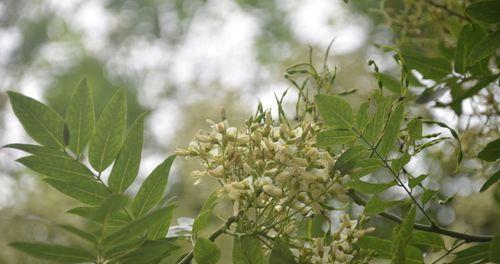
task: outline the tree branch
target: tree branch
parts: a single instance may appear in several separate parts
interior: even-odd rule
[[[474,235],[469,235],[464,233],[456,232],[451,230],[445,229],[435,225],[433,226],[429,225],[418,224],[414,224],[414,229],[435,233],[436,233],[463,240],[467,243],[474,242],[490,242],[493,238],[492,236]],[[348,194],[353,200],[357,204],[362,206],[366,206],[367,202],[357,195],[354,190],[349,190]],[[403,219],[395,215],[385,212],[379,213],[379,214],[379,215],[392,221],[399,224],[403,222]]]

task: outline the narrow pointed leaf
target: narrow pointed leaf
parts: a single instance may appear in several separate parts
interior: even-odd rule
[[[142,234],[147,231],[150,227],[155,225],[161,220],[163,215],[169,212],[170,208],[166,207],[167,208],[163,208],[157,209],[141,217],[136,219],[120,229],[110,235],[104,239],[104,243],[108,245],[118,241],[125,241],[129,239],[134,238]]]
[[[406,216],[403,221],[398,227],[394,243],[392,250],[392,259],[391,263],[396,264],[406,264],[406,248],[410,241],[412,236],[413,226],[415,220],[416,210],[415,206],[413,204],[411,208]]]
[[[219,192],[213,192],[207,199],[204,204],[199,214],[195,219],[193,224],[193,228],[192,232],[194,237],[196,237],[199,231],[203,228],[207,226],[213,209],[217,203],[218,193]]]
[[[324,148],[329,147],[335,146],[351,142],[355,140],[356,138],[356,134],[351,130],[328,129],[319,133],[317,136],[317,141],[318,147]]]
[[[412,189],[418,185],[429,176],[427,174],[423,174],[411,179],[410,177],[409,182],[409,187]]]
[[[28,144],[21,144],[15,143],[17,144],[9,144],[2,147],[3,148],[11,148],[20,150],[31,154],[43,156],[50,157],[62,158],[71,159],[71,157],[61,150],[53,148],[43,146]]]
[[[480,192],[484,192],[485,191],[499,180],[500,180],[500,170],[499,170],[491,176],[484,184],[481,188],[480,191]]]
[[[484,1],[479,1],[469,5],[466,9],[466,13],[470,16],[479,21],[490,23],[496,23],[500,22],[500,1],[496,0],[488,0]]]
[[[356,164],[361,158],[362,156],[368,152],[368,151],[365,147],[361,146],[354,146],[344,152],[338,159],[335,164],[335,169],[340,171],[343,175],[344,174],[348,171],[354,168]]]
[[[95,244],[97,241],[96,237],[92,234],[75,227],[70,225],[59,225],[60,228],[65,230],[93,244]]]
[[[172,205],[167,206],[166,212],[160,217],[159,221],[148,229],[147,238],[153,240],[155,240],[165,238],[168,232],[169,228],[170,227],[176,205],[174,204],[170,204]]]
[[[67,213],[79,216],[87,219],[92,221],[96,221],[95,216],[97,212],[99,209],[99,207],[77,207],[67,211]],[[131,222],[133,220],[122,210],[113,214],[107,223],[108,227],[121,227]]]
[[[176,156],[170,156],[153,170],[153,171],[146,179],[139,190],[132,204],[132,212],[135,217],[139,217],[143,215],[156,205],[158,204],[162,197],[167,185],[169,173],[172,164]]]
[[[403,202],[401,201],[386,201],[382,200],[376,195],[374,195],[367,203],[364,210],[364,214],[369,215],[375,215],[383,212],[388,208],[390,208],[401,204]]]
[[[408,132],[408,133],[413,140],[420,140],[422,137],[422,130],[423,132],[422,121],[418,118],[414,118],[407,124]]]
[[[382,139],[378,147],[378,152],[384,157],[388,155],[390,151],[394,148],[396,140],[399,136],[399,132],[401,124],[405,115],[405,102],[400,102],[391,114],[387,122],[385,130],[384,130]]]
[[[62,181],[73,181],[74,179],[85,178],[92,179],[93,174],[86,166],[74,160],[69,159],[64,157],[58,157],[37,155],[33,155],[18,159],[17,161],[27,167],[41,174],[50,178]]]
[[[368,119],[368,110],[370,103],[369,101],[362,103],[359,108],[356,117],[356,123],[358,128],[360,132],[363,132],[369,120]]]
[[[297,263],[294,256],[287,245],[281,239],[277,239],[274,245],[270,255],[269,264],[292,264]]]
[[[104,200],[97,210],[93,218],[96,222],[102,223],[103,225],[108,222],[112,215],[125,207],[128,201],[128,197],[124,195],[118,194],[111,194],[109,197]]]
[[[396,181],[385,183],[370,183],[359,180],[352,180],[347,183],[346,186],[357,191],[371,194],[378,193],[382,192],[391,187],[396,185]]]
[[[94,133],[90,141],[89,150],[89,159],[90,163],[94,169],[100,172],[106,169],[113,161],[116,157],[121,147],[126,125],[126,115],[127,109],[126,104],[125,91],[121,88],[112,97],[102,112],[96,124]]]
[[[377,252],[379,258],[387,259],[391,259],[391,249],[395,243],[393,241],[382,239],[372,236],[364,236],[359,239],[358,244],[361,248],[368,250],[373,250]],[[410,245],[405,250],[406,264],[422,264],[424,263],[423,259],[423,255],[421,251],[417,248]]]
[[[221,252],[214,242],[213,242],[208,239],[200,237],[196,241],[193,252],[194,254],[194,258],[198,264],[216,264],[220,258],[221,256]]]
[[[464,74],[470,65],[471,67],[468,57],[473,47],[486,36],[486,34],[482,27],[475,23],[468,23],[462,27],[457,42],[457,46],[455,50],[454,67],[456,72]]]
[[[165,240],[150,241],[146,241],[136,249],[130,253],[121,258],[119,263],[123,264],[154,263],[160,263],[161,260],[171,255],[181,247],[175,244],[173,239],[163,239]]]
[[[413,233],[410,242],[411,245],[419,246],[430,247],[438,249],[444,249],[445,247],[444,241],[441,235],[435,233],[422,231],[413,231]]]
[[[62,117],[49,107],[34,99],[15,92],[8,92],[13,110],[16,116],[19,120],[27,133],[32,138],[37,142],[45,146],[63,149],[65,146],[63,135],[64,125],[64,121]]]
[[[133,182],[136,179],[140,164],[143,141],[143,132],[144,114],[143,114],[137,118],[137,119],[132,126],[125,140],[122,148],[115,163],[114,164],[108,180],[108,185],[112,191],[120,193],[124,192]]]
[[[499,251],[500,245],[500,236],[496,236],[490,243],[490,249],[489,256],[489,260],[494,263],[500,263],[500,249]]]
[[[13,242],[13,243],[8,244],[12,247],[27,254],[37,258],[47,260],[66,263],[81,263],[94,262],[95,258],[93,255],[88,252],[81,249],[59,245],[48,244],[44,243]]]
[[[362,159],[358,161],[353,169],[349,172],[352,178],[356,179],[369,174],[380,168],[384,166],[384,165],[380,159],[374,158],[368,158],[366,159]]]
[[[372,144],[379,138],[381,134],[388,116],[390,107],[391,106],[392,98],[390,97],[384,97],[380,94],[374,94],[374,102],[373,102],[376,106],[375,114],[370,118],[363,135],[366,139],[366,140]]]
[[[94,180],[90,178],[81,177],[80,179],[75,178],[70,181],[72,182],[67,182],[48,178],[43,180],[53,187],[66,195],[76,199],[84,203],[91,205],[98,205],[104,201],[109,194],[109,192],[105,185],[100,182]]]
[[[352,110],[349,104],[344,100],[335,96],[321,95],[316,96],[316,101],[319,112],[321,116],[327,125],[337,128],[345,128],[350,129],[353,125],[353,115]]]
[[[473,47],[469,55],[469,59],[471,64],[472,65],[486,58],[494,53],[500,46],[500,30],[497,31],[489,35],[478,43],[478,44]]]
[[[70,136],[68,148],[78,155],[82,152],[84,148],[89,141],[92,135],[95,123],[95,116],[92,96],[86,79],[83,79],[71,97],[65,117]]]
[[[490,243],[480,243],[482,244],[475,245],[466,249],[463,250],[456,253],[456,258],[452,261],[448,263],[450,264],[459,264],[482,263],[481,261],[487,259],[489,256],[490,250]]]
[[[490,162],[495,161],[500,158],[500,138],[497,139],[488,143],[486,147],[478,154],[478,158]]]

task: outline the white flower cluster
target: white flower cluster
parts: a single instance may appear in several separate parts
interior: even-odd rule
[[[313,243],[305,243],[301,251],[295,251],[294,253],[301,259],[307,260],[308,263],[329,264],[337,264],[352,263],[354,258],[358,255],[358,251],[353,246],[358,240],[358,239],[366,234],[374,231],[373,227],[365,229],[361,229],[356,220],[351,220],[347,214],[344,214],[341,218],[341,223],[339,229],[330,236],[325,243],[325,238],[315,238]],[[364,258],[357,258],[356,263],[369,263],[370,257]]]
[[[340,184],[339,178],[332,173],[333,161],[329,153],[316,147],[316,134],[320,129],[316,124],[309,122],[303,122],[292,128],[287,125],[273,126],[273,122],[270,112],[266,112],[265,117],[260,120],[253,118],[248,120],[246,129],[240,131],[234,127],[229,127],[227,120],[217,123],[210,121],[212,129],[209,133],[199,132],[196,136],[196,140],[190,143],[189,148],[176,150],[176,154],[180,155],[201,157],[205,169],[192,172],[198,183],[204,176],[210,176],[219,179],[222,185],[220,195],[236,202],[241,206],[245,203],[252,202],[259,206],[266,206],[271,200],[276,210],[288,211],[292,210],[299,211],[304,215],[312,213],[319,213],[321,209],[320,203],[324,202],[327,197],[335,197],[342,200],[347,200],[345,188]]]
[[[200,131],[186,149],[176,149],[176,155],[196,157],[201,158],[203,169],[192,172],[197,183],[205,177],[212,177],[218,180],[221,185],[219,196],[233,201],[234,215],[238,217],[238,228],[248,234],[256,234],[270,240],[279,236],[294,244],[303,246],[306,242],[296,236],[299,224],[304,218],[323,213],[324,204],[333,198],[342,201],[347,201],[346,188],[342,185],[340,177],[333,169],[334,161],[327,151],[317,148],[316,137],[321,128],[318,124],[304,121],[293,127],[283,123],[275,125],[268,111],[247,120],[245,128],[240,130],[229,126],[227,120],[217,123],[210,121],[212,131],[206,132]],[[339,237],[331,245],[310,247],[308,263],[334,263],[321,261],[335,259],[339,263],[345,263],[356,254],[351,245],[364,231],[356,230],[356,224],[351,221],[343,222],[343,228],[335,235]]]

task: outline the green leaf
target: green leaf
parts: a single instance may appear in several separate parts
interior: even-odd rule
[[[351,128],[353,124],[353,115],[352,110],[349,104],[344,100],[340,98],[335,96],[321,95],[316,95],[316,101],[319,112],[321,116],[327,125],[337,128]]]
[[[194,254],[194,258],[198,264],[216,264],[220,258],[221,257],[221,253],[218,247],[213,242],[208,239],[200,237],[196,241],[193,252]]]
[[[365,207],[364,212],[364,214],[369,215],[375,215],[383,212],[388,208],[389,208],[393,207],[402,203],[402,201],[384,201],[380,199],[377,195],[374,195],[368,202]]]
[[[378,238],[371,236],[362,236],[358,241],[358,245],[362,248],[368,250],[374,250],[378,253],[378,257],[385,259],[391,259],[392,253],[391,255],[391,250],[394,244],[392,241]],[[421,251],[417,248],[413,246],[408,246],[405,250],[406,264],[422,264],[424,263],[423,259],[423,255]]]
[[[350,172],[352,178],[356,179],[371,173],[380,168],[384,166],[384,165],[380,159],[376,158],[365,158],[367,159],[362,159],[357,162],[354,169],[353,168]]]
[[[122,148],[115,163],[108,179],[108,185],[113,192],[123,193],[133,182],[136,179],[140,164],[143,141],[143,126],[145,114],[141,114],[137,119],[132,126],[125,140]]]
[[[166,188],[170,169],[175,157],[176,156],[172,155],[155,168],[151,174],[146,178],[138,192],[132,204],[132,213],[135,217],[139,217],[143,215],[156,205],[161,199]]]
[[[368,151],[365,147],[361,146],[353,146],[347,150],[343,153],[341,155],[337,160],[335,164],[335,169],[340,171],[342,173],[340,174],[344,174],[348,171],[354,168],[356,164],[364,154],[366,154]]]
[[[81,263],[94,262],[95,258],[93,255],[88,252],[81,249],[59,245],[48,244],[44,243],[13,242],[8,245],[20,251],[36,258],[59,262],[68,263]]]
[[[392,101],[392,97],[383,97],[381,94],[377,93],[373,96],[376,106],[376,110],[374,116],[370,118],[366,128],[364,134],[363,134],[367,141],[373,144],[380,136],[388,117],[389,111]]]
[[[413,231],[413,233],[411,239],[409,243],[412,245],[419,246],[430,247],[438,249],[444,249],[445,245],[442,237],[438,234],[430,232],[420,231]]]
[[[119,241],[125,241],[129,239],[134,238],[140,235],[149,229],[150,227],[155,225],[162,220],[162,216],[169,213],[171,209],[168,207],[157,209],[141,217],[136,219],[125,226],[121,228],[104,239],[104,243],[108,245],[112,244]]]
[[[468,59],[470,52],[475,45],[486,36],[486,34],[482,27],[475,23],[471,23],[463,26],[460,32],[459,37],[457,41],[457,46],[455,50],[454,67],[456,72],[464,74],[468,68],[471,65]]]
[[[396,107],[394,111],[391,113],[386,125],[383,135],[382,139],[378,147],[378,151],[383,157],[387,156],[394,147],[396,141],[399,136],[399,130],[404,117],[406,112],[404,107],[406,107],[404,102],[400,102]]]
[[[379,73],[379,77],[380,79],[383,83],[383,88],[384,88],[391,92],[395,95],[401,95],[401,83],[389,74]]]
[[[475,245],[466,249],[456,253],[456,258],[451,262],[448,263],[452,264],[464,264],[477,263],[477,262],[488,258],[490,254],[490,243],[484,243],[476,245]]]
[[[478,158],[487,161],[491,161],[489,162],[495,161],[500,158],[500,138],[497,139],[488,143],[486,147],[478,154]]]
[[[109,194],[109,192],[105,185],[95,180],[88,178],[81,177],[72,179],[71,182],[68,182],[47,178],[43,180],[59,191],[66,195],[76,199],[84,203],[91,205],[98,205],[104,201]]]
[[[287,244],[280,239],[276,239],[276,240],[272,249],[269,261],[269,264],[293,264],[297,263],[294,256],[290,250]]]
[[[500,22],[500,1],[496,0],[487,0],[485,1],[479,1],[467,6],[466,10],[465,10],[468,15],[479,21],[495,24]]]
[[[408,213],[401,224],[398,227],[394,243],[392,250],[392,258],[391,263],[398,264],[402,264],[406,263],[406,248],[412,236],[413,226],[415,219],[416,213],[416,209],[414,205],[412,205]]]
[[[125,264],[137,264],[142,263],[146,264],[160,263],[161,260],[171,255],[180,248],[178,245],[174,244],[174,239],[167,239],[152,241],[146,241],[137,248],[128,254],[121,258],[118,263]]]
[[[10,91],[8,93],[14,113],[24,128],[28,135],[37,142],[48,147],[52,147],[60,149],[64,149],[65,146],[63,134],[64,126],[64,121],[62,117],[49,107],[34,99],[15,92]]]
[[[423,193],[421,198],[422,202],[424,205],[432,199],[438,192],[439,191],[431,190],[425,190],[424,193]]]
[[[171,204],[166,207],[166,213],[162,215],[157,223],[149,228],[148,230],[147,237],[149,239],[155,240],[165,238],[168,232],[169,228],[170,227],[176,205],[175,204]]]
[[[218,192],[213,192],[207,199],[204,204],[199,214],[194,221],[192,231],[194,237],[196,237],[197,236],[199,231],[208,225],[210,217],[212,213],[212,211],[215,206],[217,202],[218,194]]]
[[[489,261],[493,262],[494,263],[500,263],[500,236],[496,236],[490,243]]]
[[[402,156],[399,157],[392,160],[391,163],[391,167],[393,171],[397,172],[401,171],[406,164],[411,160],[411,158],[410,154],[406,151],[405,151]]]
[[[126,125],[126,117],[127,111],[125,93],[124,89],[119,89],[113,96],[103,110],[96,124],[94,133],[90,141],[89,150],[89,161],[93,168],[99,172],[104,170],[113,162],[121,148]]]
[[[491,83],[495,81],[498,77],[494,75],[492,76],[488,76],[484,78],[479,81],[473,86],[465,91],[464,93],[460,95],[456,98],[455,97],[453,101],[450,105],[453,107],[455,105],[461,104],[462,101],[467,98],[471,97],[475,95],[482,89],[486,87]]]
[[[421,183],[424,179],[428,177],[428,175],[427,174],[423,174],[421,175],[420,175],[414,178],[409,178],[409,187],[412,189]]]
[[[83,79],[75,90],[70,100],[66,114],[66,124],[69,131],[69,141],[68,148],[78,155],[82,152],[86,145],[89,141],[93,133],[95,120],[95,116],[92,96],[89,88],[87,84],[87,80]]]
[[[61,228],[93,244],[96,244],[97,242],[97,241],[96,237],[92,234],[75,227],[70,225],[57,225]]]
[[[352,180],[347,183],[346,186],[357,191],[370,194],[379,193],[397,184],[395,181],[386,183],[370,183],[358,180]]]
[[[481,188],[480,191],[480,192],[484,192],[485,191],[494,184],[500,179],[500,170],[499,170],[491,176],[484,184]]]
[[[74,160],[69,159],[64,157],[44,156],[40,155],[31,155],[33,156],[28,156],[17,159],[16,161],[31,169],[32,170],[50,178],[66,182],[75,180],[73,179],[87,178],[89,179],[93,177],[93,173],[84,165]]]
[[[111,194],[109,197],[104,200],[97,210],[93,218],[93,220],[104,225],[106,224],[113,214],[124,208],[127,204],[128,200],[128,197],[124,195],[118,194]]]
[[[440,80],[447,75],[451,73],[451,64],[447,59],[438,57],[434,58],[406,54],[403,56],[406,64],[410,69],[414,69],[421,73],[425,79],[429,79]]]
[[[17,144],[9,144],[2,147],[3,148],[11,148],[20,150],[31,154],[43,156],[47,157],[51,157],[62,158],[71,159],[71,157],[64,152],[58,149],[43,146],[27,144],[19,144],[15,143]]]
[[[260,241],[256,237],[252,236],[245,236],[239,237],[235,236],[234,240],[233,251],[233,264],[265,264],[265,258],[262,250]]]
[[[356,138],[356,134],[351,130],[350,130],[349,130],[327,129],[329,130],[321,131],[317,136],[317,141],[318,147],[325,148],[334,146],[348,143],[354,141]]]
[[[407,127],[409,135],[413,140],[420,140],[422,137],[422,130],[423,132],[422,121],[418,118],[413,118],[407,125]]]
[[[367,126],[369,120],[368,115],[368,110],[370,103],[369,101],[362,103],[359,108],[356,117],[356,123],[359,130],[362,133],[366,127],[366,124]]]
[[[67,214],[68,213],[82,217],[92,221],[95,221],[94,217],[99,209],[99,207],[77,207],[67,211]],[[108,222],[108,228],[109,226],[116,227],[120,227],[130,223],[131,219],[127,216],[125,212],[123,210],[112,214],[112,215]]]
[[[489,35],[474,46],[471,51],[469,55],[469,59],[471,64],[472,65],[486,58],[494,53],[500,46],[500,30],[497,31]]]

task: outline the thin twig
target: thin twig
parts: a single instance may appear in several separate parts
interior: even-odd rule
[[[457,232],[451,230],[445,229],[435,225],[433,226],[429,225],[418,224],[414,224],[414,229],[430,232],[436,233],[460,239],[467,243],[474,242],[490,242],[493,238],[492,236],[476,235],[471,235],[463,233]],[[367,202],[357,195],[354,190],[349,190],[348,194],[353,200],[357,204],[362,206],[366,206]],[[379,215],[394,222],[399,224],[403,222],[403,219],[395,215],[385,212],[379,213],[379,214]]]

